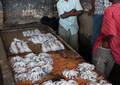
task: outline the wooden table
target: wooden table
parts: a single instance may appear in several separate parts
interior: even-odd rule
[[[42,33],[46,33],[50,32],[51,33],[59,39],[57,40],[60,40],[64,45],[66,49],[61,51],[54,52],[50,52],[48,53],[52,54],[52,59],[54,60],[54,64],[53,65],[54,69],[52,70],[51,74],[56,76],[56,75],[59,76],[63,77],[61,73],[62,71],[63,70],[67,68],[70,69],[76,68],[79,63],[86,62],[77,52],[73,49],[62,39],[50,28],[46,26],[42,25],[38,25],[31,27],[32,26],[18,28],[18,27],[13,29],[9,29],[1,30],[0,33],[1,34],[0,39],[0,63],[2,76],[4,85],[15,85],[15,83],[12,72],[10,70],[9,63],[8,65],[8,60],[10,56],[15,56],[15,54],[11,54],[9,51],[9,49],[10,45],[13,40],[13,38],[17,37],[18,38],[26,41],[26,39],[27,38],[23,37],[22,32],[26,30],[39,29]],[[32,43],[28,43],[28,44],[34,53],[36,53],[36,54],[41,52],[41,48],[38,44],[38,46],[33,45]],[[23,53],[25,54],[17,54],[23,56],[27,54],[28,53]],[[77,81],[81,80],[82,83],[82,80],[80,79],[77,79]],[[55,78],[53,77],[49,76],[51,77],[49,78]],[[82,85],[84,85],[83,83]]]

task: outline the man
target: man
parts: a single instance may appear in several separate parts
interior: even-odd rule
[[[92,42],[92,48],[93,48],[95,40],[96,40],[100,33],[100,31],[102,26],[103,18],[104,11],[107,7],[111,5],[111,3],[107,0],[91,0],[92,9],[90,11],[89,9],[88,15],[93,15],[94,13],[93,20],[93,26],[92,33],[93,31],[92,36],[91,44]]]
[[[78,26],[77,19],[77,15],[79,15],[83,12],[81,12],[82,8],[80,3],[79,0],[59,0],[57,3],[57,8],[60,19],[59,21],[60,27],[59,25],[59,30],[58,32],[61,37],[69,44],[77,51],[78,51],[78,46],[79,48],[78,43]]]
[[[113,3],[112,6],[108,7],[105,11],[104,13],[103,24],[101,30],[101,32],[97,40],[96,40],[93,52],[93,58],[92,60],[95,65],[96,65],[96,69],[102,73],[107,79],[113,67],[115,62],[118,64],[120,64],[120,0],[108,0],[111,1]]]

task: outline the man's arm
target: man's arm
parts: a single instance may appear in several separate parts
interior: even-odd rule
[[[80,11],[76,11],[71,15],[76,16],[81,15],[82,14],[82,10],[78,10]]]
[[[110,46],[108,42],[108,41],[114,37],[113,35],[107,35],[109,36],[105,36],[102,40],[102,47],[106,48],[110,48]]]
[[[115,24],[115,19],[113,17],[113,13],[111,8],[107,8],[104,12],[103,24],[102,25],[101,32],[104,36],[102,40],[102,47],[108,48],[107,47],[109,48],[109,40],[116,36],[117,32]]]
[[[108,41],[115,36],[111,35],[107,35],[109,36],[105,36],[102,40],[103,42],[107,42]]]
[[[91,0],[91,4],[92,8],[88,11],[88,15],[93,15],[94,14],[95,6],[95,0]]]
[[[95,0],[91,0],[91,3],[92,9],[95,8]]]
[[[81,9],[80,11],[72,10],[72,11],[64,13],[65,14],[60,15],[62,19],[63,18],[66,18],[70,16],[76,16],[82,14],[82,13]]]
[[[69,12],[65,12],[65,13],[60,15],[61,18],[66,18],[70,16],[72,16],[72,14],[73,14],[75,10],[73,10]]]

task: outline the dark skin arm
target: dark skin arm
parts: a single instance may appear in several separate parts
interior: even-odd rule
[[[92,8],[88,11],[88,15],[93,15],[94,14],[95,6],[95,0],[91,0],[91,4]]]
[[[105,36],[102,40],[102,42],[101,46],[105,48],[110,48],[108,41],[114,37],[113,35],[107,35],[109,36]]]
[[[83,13],[82,12],[80,9],[80,11],[72,10],[73,11],[67,12],[61,15],[61,18],[66,18],[70,16],[77,16]]]

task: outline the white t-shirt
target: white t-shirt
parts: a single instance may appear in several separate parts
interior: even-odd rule
[[[57,4],[57,8],[59,16],[65,13],[65,12],[69,12],[74,9],[78,11],[79,10],[83,10],[83,9],[79,1],[80,0],[68,0],[68,2],[64,0],[59,0]],[[64,18],[64,19],[60,17],[59,24],[60,22],[60,25],[64,27],[64,29],[68,30],[66,31],[70,30],[72,35],[76,34],[78,31],[77,17],[78,16],[70,16],[66,18]]]

